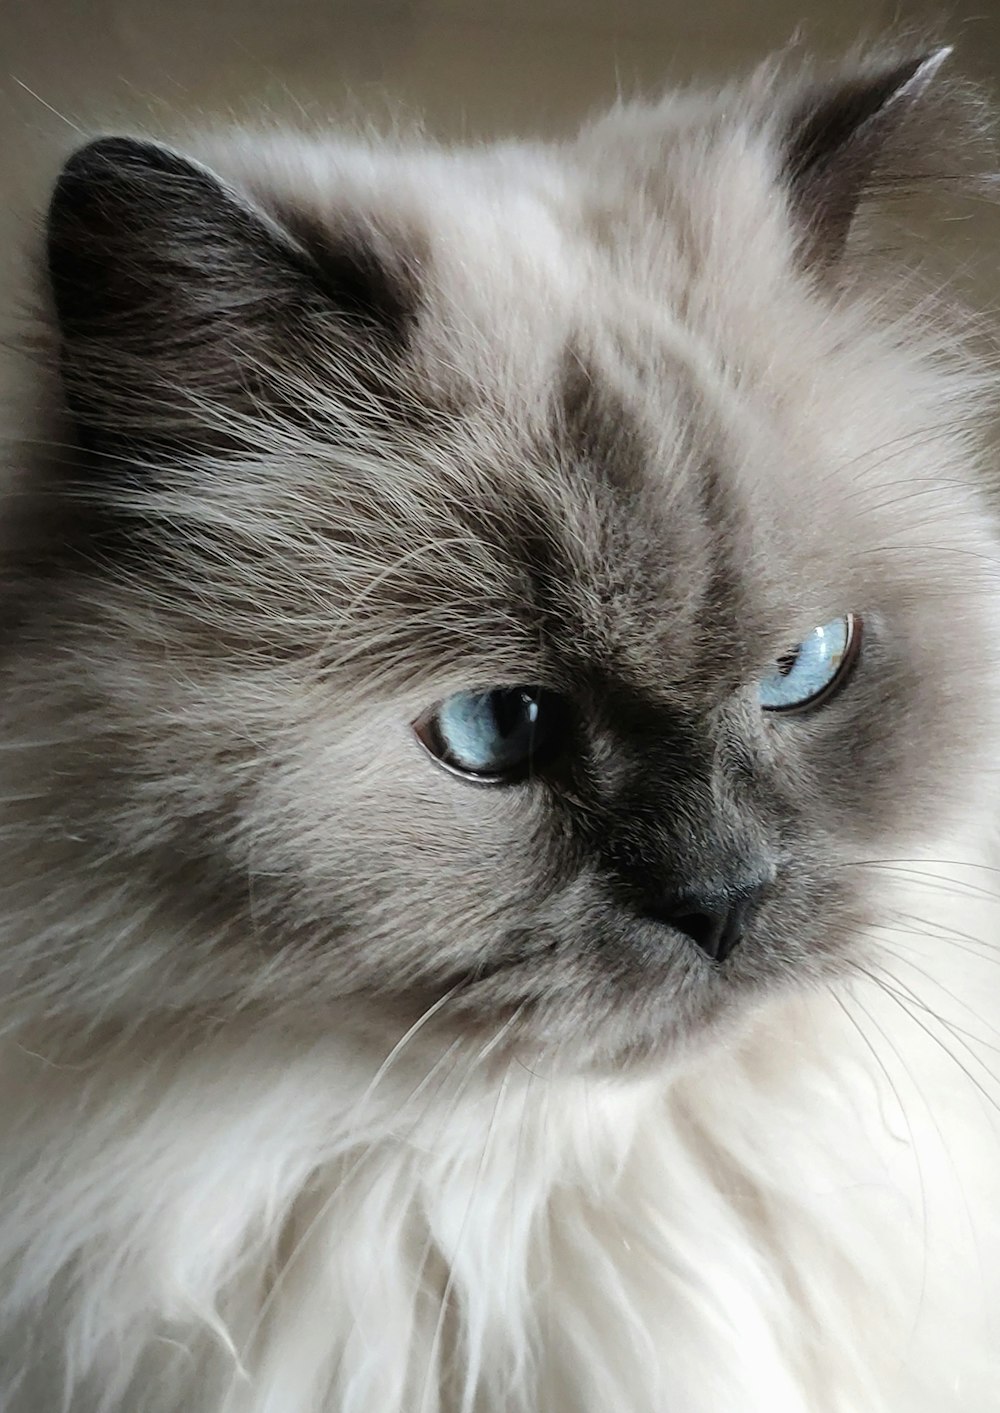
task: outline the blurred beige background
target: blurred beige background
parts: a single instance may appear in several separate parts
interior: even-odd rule
[[[832,51],[892,24],[922,28],[928,22],[959,45],[962,64],[978,73],[1000,71],[1000,0],[954,0],[944,9],[920,0],[0,0],[0,174],[8,211],[24,192],[36,192],[47,153],[64,149],[74,128],[136,126],[167,131],[200,115],[272,112],[313,121],[360,109],[376,116],[423,114],[435,132],[469,136],[558,129],[618,92],[653,91],[672,81],[742,68],[799,33],[813,49]]]
[[[559,131],[618,92],[654,92],[673,81],[738,71],[799,34],[810,48],[829,53],[891,25],[933,29],[957,43],[961,66],[978,77],[1000,75],[1000,0],[952,0],[944,14],[925,0],[0,0],[0,302],[8,311],[16,284],[61,156],[83,133],[124,127],[168,134],[216,116],[259,117],[262,112],[309,125],[360,112],[384,121],[422,116],[434,133],[467,137]],[[967,210],[958,219],[981,226]]]

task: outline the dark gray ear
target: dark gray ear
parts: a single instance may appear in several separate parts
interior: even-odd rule
[[[948,46],[807,92],[795,106],[785,129],[785,174],[803,234],[802,251],[808,263],[830,264],[841,254],[860,201],[874,188],[913,185],[928,169],[928,140],[939,153],[941,137],[914,120],[922,108],[935,109],[930,99],[941,67],[952,51]]]
[[[48,216],[48,264],[63,344],[63,371],[68,403],[88,445],[122,451],[122,444],[148,454],[211,440],[209,423],[224,424],[226,413],[254,409],[293,373],[323,359],[331,368],[370,367],[404,339],[410,310],[405,291],[359,231],[305,241],[204,168],[157,143],[104,137],[74,153],[56,184]]]

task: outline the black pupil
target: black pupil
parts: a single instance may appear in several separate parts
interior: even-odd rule
[[[521,688],[499,690],[492,694],[491,703],[497,735],[506,742],[516,736],[530,734],[537,722],[539,710],[537,698]]]
[[[471,777],[502,784],[532,773],[560,747],[565,716],[558,697],[538,686],[499,687],[485,692],[458,693],[440,703],[433,714],[413,724],[418,738],[441,762]]]

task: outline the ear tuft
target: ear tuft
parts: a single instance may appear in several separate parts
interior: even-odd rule
[[[66,336],[120,336],[126,327],[147,318],[163,322],[154,333],[174,339],[199,332],[190,326],[185,330],[169,316],[185,314],[188,320],[223,315],[238,302],[241,282],[243,299],[253,290],[244,284],[248,275],[263,276],[275,254],[287,260],[274,231],[205,168],[156,143],[111,136],[92,142],[70,157],[55,187],[48,215],[48,263],[60,323]],[[185,295],[195,281],[200,288],[192,307],[186,307]],[[216,298],[211,312],[204,297],[210,289]]]
[[[925,177],[940,177],[941,163],[948,163],[959,176],[964,158],[961,148],[969,116],[968,105],[954,102],[960,88],[944,84],[939,73],[953,51],[949,45],[875,67],[823,85],[811,85],[794,104],[783,128],[783,172],[802,233],[802,253],[807,264],[828,266],[840,257],[859,206],[872,191],[896,192],[919,185]],[[955,107],[966,107],[957,126]],[[962,133],[952,145],[948,139]]]
[[[312,368],[328,389],[396,359],[408,331],[413,296],[395,277],[403,263],[387,238],[367,229],[362,216],[345,213],[341,230],[312,230],[309,240],[203,166],[158,143],[109,136],[88,144],[70,157],[54,190],[48,217],[48,265],[63,344],[63,373],[68,405],[88,446],[149,456],[209,443],[236,413],[256,413]]]

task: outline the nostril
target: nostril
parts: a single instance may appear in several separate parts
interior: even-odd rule
[[[722,887],[687,888],[658,897],[647,897],[643,911],[648,918],[686,936],[712,961],[723,963],[741,942],[745,931],[772,879],[761,877],[747,881]]]
[[[740,941],[742,930],[741,910],[737,908],[703,912],[681,913],[667,918],[671,926],[684,933],[712,960],[723,962]]]
[[[671,926],[684,933],[703,950],[714,956],[716,937],[719,931],[719,918],[709,913],[693,912],[666,918]]]

